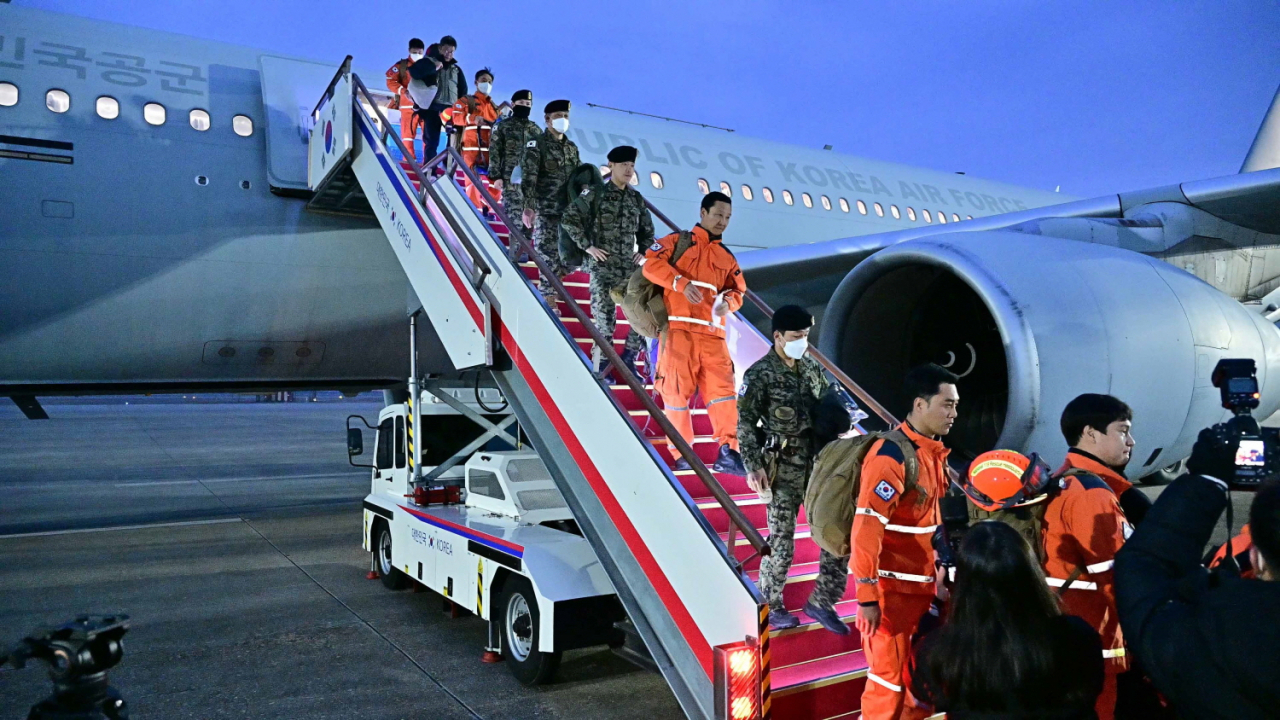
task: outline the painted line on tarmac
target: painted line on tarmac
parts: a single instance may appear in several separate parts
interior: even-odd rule
[[[140,487],[191,484],[199,484],[241,482],[248,482],[260,480],[293,480],[338,478],[347,477],[365,479],[365,474],[339,473],[292,475],[278,476],[252,476],[221,478],[156,481],[141,481],[118,483],[114,484],[115,487]]]
[[[236,523],[244,522],[241,517],[203,520],[132,525],[73,529],[0,535],[0,539],[13,538],[25,538],[74,534],[158,528]]]

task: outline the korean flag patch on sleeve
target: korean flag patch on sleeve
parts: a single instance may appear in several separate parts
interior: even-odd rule
[[[655,242],[650,246],[649,250],[656,252],[662,250],[663,245],[659,242]]]
[[[887,502],[893,499],[897,493],[897,490],[886,481],[882,480],[874,488],[874,493],[884,501]]]

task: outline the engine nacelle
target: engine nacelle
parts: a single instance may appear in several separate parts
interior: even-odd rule
[[[822,350],[891,410],[902,414],[908,406],[901,386],[905,371],[920,362],[935,361],[960,375],[960,415],[947,443],[976,453],[997,447],[1041,454],[1054,463],[1067,449],[1058,426],[1065,403],[1084,392],[1111,393],[1134,407],[1136,445],[1128,473],[1138,478],[1186,457],[1200,429],[1229,417],[1209,376],[1220,358],[1249,357],[1256,360],[1262,397],[1255,416],[1264,420],[1280,406],[1280,330],[1197,278],[1162,261],[1116,248],[1013,232],[985,231],[937,235],[893,245],[862,262],[844,278],[826,308],[820,342]]]

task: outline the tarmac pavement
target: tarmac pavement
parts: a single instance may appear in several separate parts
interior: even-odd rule
[[[347,413],[376,417],[380,402],[347,403],[47,405],[50,421],[28,421],[8,402],[0,405],[0,646],[7,646],[39,626],[69,620],[78,613],[127,613],[132,617],[123,662],[109,674],[137,718],[674,718],[683,716],[661,677],[635,668],[603,648],[567,652],[556,683],[535,689],[520,687],[503,664],[480,663],[487,625],[473,616],[452,619],[432,591],[394,593],[365,578],[370,556],[360,549],[360,501],[368,491],[368,474],[347,465],[343,428]],[[20,718],[52,689],[42,666],[35,662],[22,671],[0,667],[0,718]]]

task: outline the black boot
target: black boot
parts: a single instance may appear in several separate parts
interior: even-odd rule
[[[732,448],[727,443],[720,447],[717,458],[712,468],[713,471],[738,476],[746,476],[746,471],[740,453]]]

